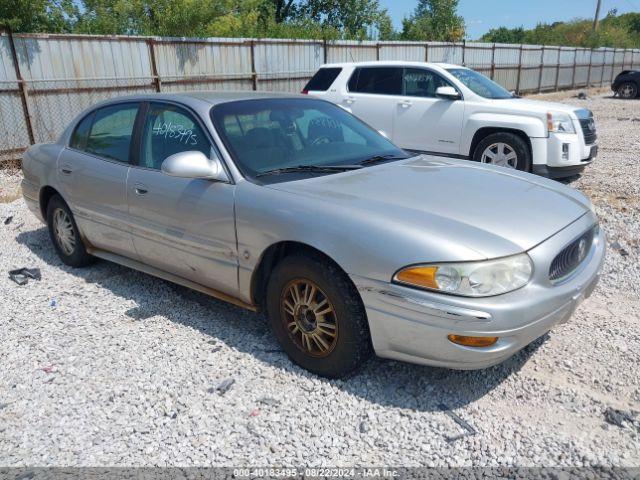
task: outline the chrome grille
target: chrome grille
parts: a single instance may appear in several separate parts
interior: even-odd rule
[[[584,260],[587,256],[592,246],[597,227],[593,227],[572,242],[561,251],[554,259],[551,264],[549,271],[549,276],[550,280],[555,281],[561,280],[571,274]]]
[[[595,143],[597,137],[595,123],[593,117],[583,118],[579,120],[582,130],[584,136],[585,142],[588,145]]]

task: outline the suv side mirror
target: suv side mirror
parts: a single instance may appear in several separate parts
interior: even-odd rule
[[[195,179],[198,178],[224,182],[229,182],[228,177],[219,158],[212,153],[211,158],[207,158],[201,151],[183,151],[172,155],[166,158],[161,165],[161,171],[170,176]]]
[[[436,90],[435,94],[438,98],[450,100],[459,100],[461,97],[460,93],[453,87],[449,86],[439,86]]]

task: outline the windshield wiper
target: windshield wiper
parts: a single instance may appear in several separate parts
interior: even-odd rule
[[[365,166],[383,162],[388,161],[406,159],[411,157],[407,156],[403,156],[391,154],[385,155],[375,155],[357,163],[361,166]]]
[[[303,172],[325,173],[336,172],[358,169],[362,168],[363,165],[357,164],[355,165],[303,165],[279,168],[265,171],[257,174],[256,177],[281,174]]]

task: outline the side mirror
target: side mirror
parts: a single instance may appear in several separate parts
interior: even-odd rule
[[[179,152],[168,157],[164,160],[161,166],[162,172],[170,176],[197,179],[195,178],[207,179],[224,182],[229,182],[228,177],[219,158],[212,153],[211,158],[207,158],[201,151],[185,151]]]
[[[454,88],[450,86],[442,86],[437,88],[435,93],[436,97],[443,99],[452,100],[459,100],[461,97],[460,93]]]

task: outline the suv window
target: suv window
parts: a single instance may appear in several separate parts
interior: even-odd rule
[[[362,67],[355,70],[348,84],[349,91],[360,93],[369,93],[391,95],[402,95],[402,75],[403,69],[399,67]]]
[[[102,157],[115,160],[126,163],[130,161],[129,157],[131,140],[136,117],[138,110],[138,104],[119,104],[111,106],[104,107],[97,110],[93,117],[93,121],[86,142],[85,151]]]
[[[403,84],[404,82],[404,95],[409,96],[435,98],[436,89],[442,86],[450,86],[450,84],[439,75],[434,72],[428,70],[416,68],[406,68],[404,71]]]
[[[314,91],[326,91],[333,83],[342,70],[341,68],[321,68],[316,73],[304,87],[303,92]]]
[[[140,166],[156,169],[160,169],[162,162],[168,157],[176,153],[187,151],[200,151],[208,157],[210,156],[211,145],[202,129],[191,114],[180,107],[168,104],[151,103],[145,121],[141,142]]]

